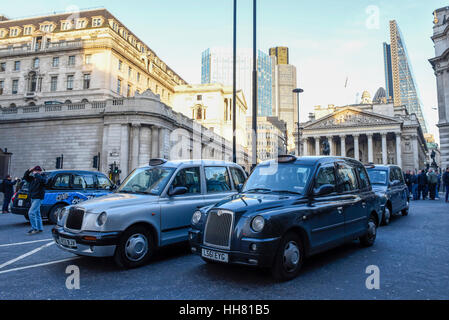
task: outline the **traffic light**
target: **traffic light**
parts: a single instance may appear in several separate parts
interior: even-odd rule
[[[63,155],[60,155],[62,156],[56,158],[56,169],[63,169]]]
[[[94,156],[93,159],[92,163],[92,167],[98,170],[100,170],[100,153],[97,154],[99,155]]]

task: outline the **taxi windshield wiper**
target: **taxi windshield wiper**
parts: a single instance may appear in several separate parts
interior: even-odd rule
[[[273,191],[271,189],[263,188],[254,188],[252,189],[251,189],[243,191],[244,192],[249,192],[247,193],[254,192],[260,192],[262,191],[269,192]]]
[[[289,190],[274,190],[271,192],[276,193],[288,193],[298,195],[302,195],[301,193]]]

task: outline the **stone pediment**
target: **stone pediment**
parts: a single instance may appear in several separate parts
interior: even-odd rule
[[[141,94],[137,93],[135,95],[136,98],[143,98],[152,99],[160,101],[160,95],[158,94],[153,93],[149,88],[142,93]]]
[[[372,126],[382,125],[401,124],[402,122],[397,120],[397,119],[379,114],[368,112],[353,108],[346,108],[316,120],[308,124],[304,125],[303,129],[323,129],[339,127],[349,127]]]

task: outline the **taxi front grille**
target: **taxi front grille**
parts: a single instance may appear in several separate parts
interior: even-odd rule
[[[84,209],[75,207],[73,207],[69,209],[69,211],[66,222],[66,228],[76,230],[81,230],[82,225],[84,217],[85,211]]]
[[[230,249],[230,245],[232,229],[234,218],[233,212],[221,210],[212,210],[208,215],[205,230],[204,240],[204,244],[215,247],[225,249]]]

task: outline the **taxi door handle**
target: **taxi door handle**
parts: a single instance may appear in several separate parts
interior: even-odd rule
[[[342,214],[343,212],[343,207],[338,207],[337,210],[339,214]]]

